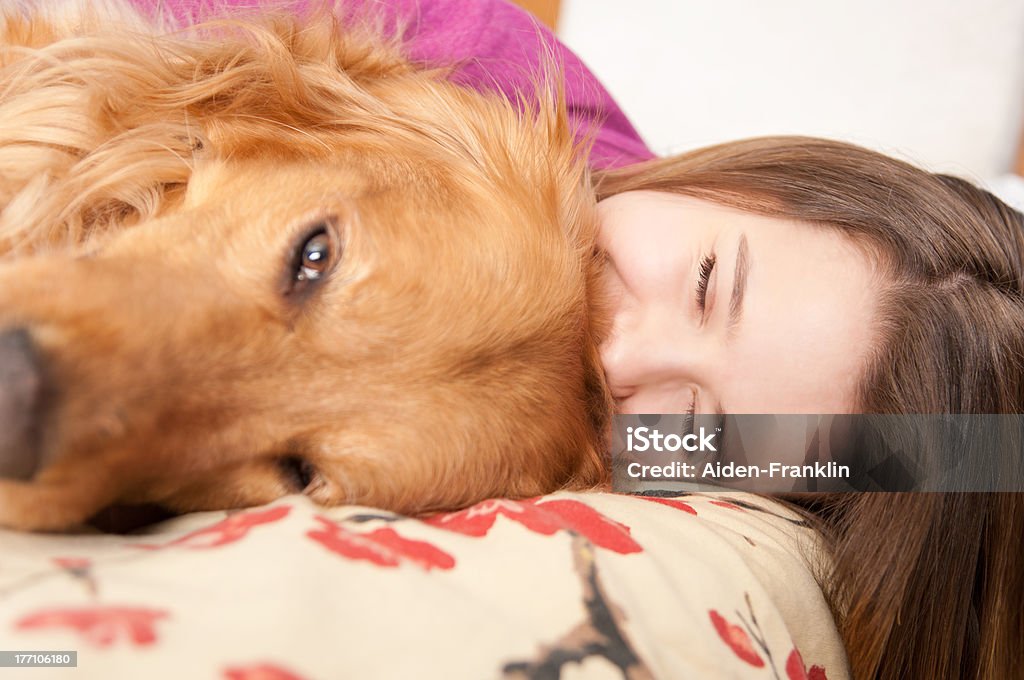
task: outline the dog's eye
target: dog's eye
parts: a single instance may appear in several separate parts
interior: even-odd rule
[[[331,241],[325,227],[321,227],[304,242],[298,255],[297,270],[294,277],[297,282],[314,281],[319,280],[326,271],[330,260]]]
[[[300,456],[286,456],[277,460],[277,465],[281,473],[282,478],[287,488],[297,493],[301,493],[311,486],[318,476],[316,469],[308,460]]]
[[[336,236],[334,225],[336,218],[327,217],[308,224],[300,237],[294,241],[289,255],[288,266],[281,290],[285,296],[294,296],[294,300],[302,300],[318,283],[326,279],[331,267],[338,261],[342,248]]]

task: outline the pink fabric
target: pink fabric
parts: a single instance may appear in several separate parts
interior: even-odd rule
[[[520,94],[530,95],[544,55],[550,55],[563,72],[570,114],[580,134],[595,134],[590,160],[592,167],[603,169],[623,166],[652,158],[652,153],[611,96],[578,57],[526,12],[504,0],[346,0],[345,7],[354,14],[373,13],[383,17],[387,26],[403,25],[408,57],[422,64],[457,66],[452,80],[476,89],[498,91],[514,99]],[[136,6],[147,12],[167,11],[180,21],[189,21],[220,12],[261,6],[258,0],[133,0]],[[312,3],[307,0],[292,0],[283,4],[301,13]]]

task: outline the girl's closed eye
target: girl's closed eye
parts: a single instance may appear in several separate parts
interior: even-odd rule
[[[698,271],[698,277],[696,289],[696,301],[702,317],[705,311],[708,286],[710,278],[715,266],[716,260],[716,254],[712,253],[702,257]]]
[[[684,424],[683,430],[684,434],[691,434],[694,432],[696,409],[696,391],[691,392],[691,399],[688,407],[685,413]]]

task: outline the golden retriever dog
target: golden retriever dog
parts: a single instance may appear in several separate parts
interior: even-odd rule
[[[242,507],[301,492],[323,504],[363,503],[406,513],[463,506],[491,496],[522,497],[601,483],[609,403],[596,348],[605,327],[598,285],[603,258],[594,249],[596,224],[584,163],[555,89],[535,111],[461,88],[404,60],[399,48],[325,10],[306,22],[280,13],[208,22],[178,30],[154,28],[125,8],[83,2],[78,12],[3,7],[0,43],[0,525],[29,531],[72,528],[112,504],[156,503],[177,511]]]

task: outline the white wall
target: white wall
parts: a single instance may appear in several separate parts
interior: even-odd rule
[[[981,180],[1009,170],[1024,123],[1024,0],[605,0],[564,0],[559,34],[600,77],[656,152],[668,153],[720,141],[761,134],[808,134],[848,139],[931,167]]]

